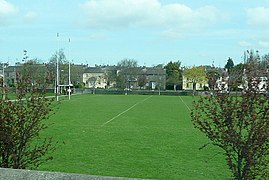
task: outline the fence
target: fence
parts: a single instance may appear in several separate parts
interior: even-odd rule
[[[74,89],[74,93],[79,94],[109,94],[122,95],[126,94],[135,95],[159,95],[176,96],[187,96],[192,95],[192,91],[163,91],[153,90],[155,91],[149,90],[131,90],[113,89],[88,89],[90,88],[79,89],[75,88],[77,89]]]

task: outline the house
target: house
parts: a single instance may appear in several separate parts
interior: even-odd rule
[[[251,78],[251,82],[248,82],[248,78],[245,76],[247,76],[245,72],[245,70],[244,69],[243,78],[243,83],[237,88],[244,90],[250,89],[249,88],[249,86],[253,86],[253,88],[257,90],[261,93],[268,93],[269,88],[268,83],[268,70],[264,73],[260,73],[258,76],[254,77]]]
[[[84,71],[83,76],[83,80],[86,88],[107,88],[116,87],[117,79],[117,77],[122,76],[122,79],[117,83],[122,83],[122,87],[130,89],[153,89],[151,90],[158,89],[165,89],[166,83],[166,73],[165,69],[152,68],[142,67],[138,67],[134,69],[130,70],[122,69],[116,66],[97,66],[93,67],[89,67]],[[144,83],[140,83],[141,78],[143,78]],[[120,84],[117,85],[120,87]]]
[[[208,83],[206,81],[202,82],[200,82],[196,83],[196,87],[194,87],[194,83],[188,78],[183,75],[183,79],[182,77],[183,81],[182,88],[184,90],[195,90],[193,89],[200,90],[204,90],[206,86],[207,87],[208,87]]]
[[[8,86],[14,86],[14,85],[16,82],[16,76],[18,71],[20,71],[21,67],[17,65],[13,66],[9,66],[4,69],[4,81],[5,81],[4,83]]]
[[[143,67],[139,72],[138,76],[143,76],[143,74],[146,78],[146,83],[144,87],[144,88],[153,90],[158,89],[162,90],[166,89],[166,70],[162,68],[147,67]]]
[[[105,67],[98,66],[96,67],[88,67],[84,72],[82,77],[83,79],[83,83],[84,83],[86,88],[106,88],[107,86],[107,78],[106,76],[107,72]]]
[[[194,66],[190,68],[185,68],[183,69],[182,78],[182,89],[185,90],[205,90],[206,87],[209,87],[208,82],[206,71],[207,71],[207,66]]]
[[[229,76],[228,71],[227,69],[224,69],[220,70],[220,77],[217,79],[216,84],[216,89],[214,90],[221,90],[223,92],[229,92],[229,85],[228,87],[229,83],[228,84],[229,80]]]

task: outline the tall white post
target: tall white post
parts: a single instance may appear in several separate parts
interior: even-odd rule
[[[70,64],[71,59],[70,52],[70,45],[71,41],[69,37],[69,50],[68,54],[69,64],[69,83],[68,81],[69,87],[68,92],[69,99],[70,101],[71,90],[71,86],[70,88],[71,84],[71,73],[70,75],[71,71],[70,73],[71,69]]]
[[[3,83],[3,89],[5,85],[5,81],[4,68],[5,68],[3,63],[2,66],[3,70],[2,68],[3,75],[3,79],[2,77]]]
[[[3,94],[3,100],[5,100],[6,93],[5,90],[5,68],[8,67],[9,64],[7,63],[1,63],[2,67],[3,78],[2,76],[3,84],[2,82],[3,90],[2,88],[3,92],[2,91]]]
[[[57,47],[56,60],[57,58],[56,63],[56,99],[58,102],[59,98],[59,33],[57,33]]]
[[[2,82],[3,87],[3,91],[2,94],[3,92],[3,97],[2,97],[4,101],[5,99],[5,79],[4,70],[5,66],[4,68],[4,63],[2,64],[3,70],[2,69],[3,75],[3,79],[2,77],[3,81],[3,84]]]

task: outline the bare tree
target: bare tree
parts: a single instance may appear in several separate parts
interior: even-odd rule
[[[146,85],[147,83],[147,77],[145,73],[141,74],[138,76],[138,85],[140,88],[140,89]]]
[[[130,89],[133,84],[136,83],[137,79],[138,71],[138,64],[136,60],[130,59],[123,59],[125,60],[121,60],[117,65],[118,69],[119,69],[118,74],[116,81],[117,83],[117,87],[121,88],[125,88]]]

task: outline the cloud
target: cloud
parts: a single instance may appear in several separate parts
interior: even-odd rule
[[[0,15],[3,16],[11,14],[13,14],[17,11],[15,7],[16,6],[14,6],[10,3],[8,3],[8,2],[4,0],[0,0]]]
[[[12,4],[4,0],[0,0],[0,26],[5,25],[7,23],[8,23],[9,18],[17,13],[17,8]]]
[[[263,48],[268,49],[269,47],[269,41],[260,41],[259,44],[260,47]]]
[[[89,0],[80,5],[86,16],[85,18],[87,26],[93,28],[106,29],[115,28],[140,27],[163,28],[164,30],[174,34],[180,34],[181,31],[198,30],[209,26],[215,23],[220,19],[223,18],[220,11],[216,8],[212,6],[204,6],[197,9],[193,9],[183,4],[176,3],[163,5],[159,0]]]
[[[249,42],[245,41],[242,41],[238,42],[239,46],[246,48],[249,48],[253,45]]]
[[[185,37],[182,32],[171,29],[167,29],[169,30],[165,30],[160,33],[160,36],[165,38],[172,39],[178,39],[183,38]]]
[[[30,11],[26,13],[24,17],[24,21],[27,23],[31,23],[35,21],[37,18],[38,20],[39,15],[35,12],[34,11]]]
[[[144,17],[150,18],[150,11],[154,11],[159,5],[158,3],[156,4],[155,0],[90,0],[81,5],[81,7],[86,14],[88,22],[88,26],[93,27],[99,28],[118,27],[127,27],[134,24],[142,21]],[[146,4],[150,4],[151,10]],[[154,6],[158,6],[156,7],[154,8]]]
[[[265,28],[263,27],[266,27],[264,26],[269,27],[269,19],[268,21],[269,13],[269,8],[261,7],[255,7],[257,8],[253,8],[247,9],[247,15],[248,21],[247,19],[248,23],[252,26]]]

